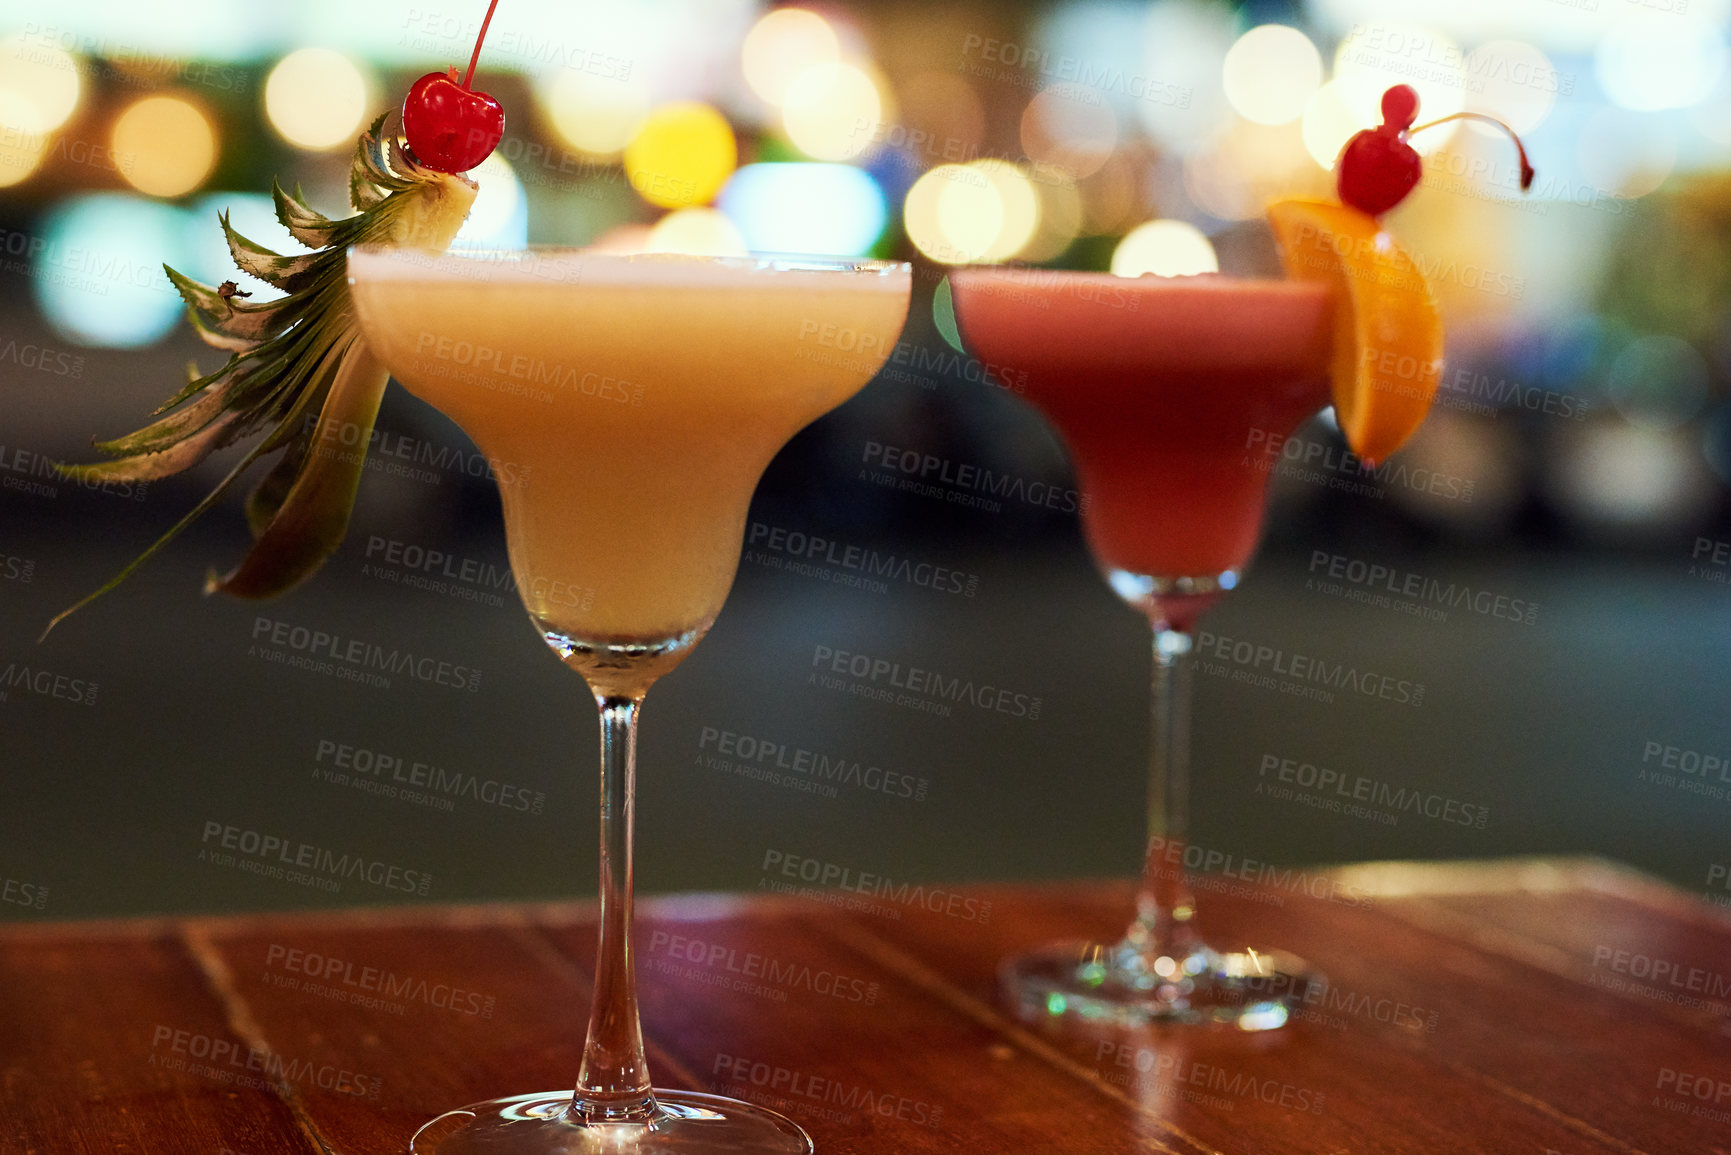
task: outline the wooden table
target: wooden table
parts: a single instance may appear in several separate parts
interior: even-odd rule
[[[1731,1152],[1731,920],[1724,911],[1603,861],[1528,860],[1444,865],[1371,864],[1259,886],[1216,880],[1201,890],[1205,923],[1216,941],[1273,942],[1311,958],[1332,984],[1287,1030],[1259,1036],[1053,1038],[1010,1021],[993,1001],[994,964],[1006,952],[1047,939],[1116,932],[1128,914],[1127,882],[966,889],[870,900],[843,894],[674,897],[641,902],[638,944],[644,1020],[658,1083],[742,1094],[797,1117],[827,1155],[887,1152],[1552,1153]],[[0,931],[0,1152],[240,1155],[397,1153],[428,1116],[478,1098],[569,1085],[577,1065],[593,950],[591,904],[400,909],[332,914],[9,926]]]

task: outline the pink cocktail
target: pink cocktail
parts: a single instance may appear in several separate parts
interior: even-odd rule
[[[1226,1023],[1245,1029],[1269,1029],[1287,1021],[1284,1000],[1302,991],[1304,967],[1279,953],[1213,950],[1202,943],[1194,925],[1195,904],[1181,866],[1187,825],[1190,632],[1198,615],[1235,584],[1260,539],[1270,464],[1254,447],[1281,439],[1328,404],[1334,304],[1329,289],[1317,284],[1214,276],[1122,278],[1098,274],[986,268],[959,270],[950,279],[963,343],[982,359],[1025,375],[1027,395],[1051,421],[1069,449],[1085,504],[1083,520],[1089,546],[1116,593],[1147,616],[1154,630],[1154,730],[1151,761],[1150,846],[1137,918],[1119,943],[1063,943],[1005,962],[1006,993],[1025,1016],[1141,1025],[1149,1022]]]

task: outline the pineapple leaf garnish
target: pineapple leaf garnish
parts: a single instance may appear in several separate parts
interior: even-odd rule
[[[216,451],[257,436],[258,441],[202,501],[107,583],[52,619],[43,635],[72,613],[119,585],[223,497],[254,464],[275,451],[282,456],[249,493],[245,514],[255,542],[239,565],[224,577],[211,572],[204,589],[258,599],[288,591],[316,571],[340,544],[346,530],[387,375],[366,349],[355,322],[345,271],[348,248],[357,244],[392,244],[444,251],[473,204],[476,186],[466,178],[424,167],[384,129],[388,114],[379,117],[360,138],[350,170],[349,193],[355,215],[333,221],[307,206],[298,186],[293,196],[273,181],[276,218],[312,253],[280,255],[238,233],[225,212],[218,218],[236,267],[285,293],[278,299],[254,302],[232,280],[212,288],[165,266],[166,274],[187,304],[189,321],[205,343],[230,354],[222,368],[206,375],[190,367],[188,383],[152,414],[160,419],[126,436],[93,444],[112,460],[56,467],[65,477],[92,482],[157,479],[189,469]]]

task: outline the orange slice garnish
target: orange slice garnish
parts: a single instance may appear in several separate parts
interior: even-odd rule
[[[1437,304],[1416,263],[1370,215],[1351,207],[1323,200],[1289,199],[1272,202],[1267,211],[1288,275],[1296,280],[1325,282],[1336,291],[1332,389],[1336,418],[1354,452],[1372,466],[1388,459],[1417,429],[1430,409],[1442,370],[1443,332]]]

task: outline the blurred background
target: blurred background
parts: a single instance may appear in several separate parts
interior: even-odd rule
[[[1388,225],[1420,258],[1446,313],[1449,360],[1428,425],[1389,468],[1358,469],[1325,415],[1284,447],[1263,552],[1243,586],[1205,622],[1214,637],[1342,664],[1418,686],[1415,704],[1338,693],[1326,701],[1260,686],[1227,646],[1197,676],[1195,842],[1222,855],[1285,863],[1572,853],[1607,854],[1724,901],[1731,798],[1731,517],[1731,88],[1724,0],[1382,0],[760,5],[749,0],[503,0],[476,77],[509,114],[460,244],[871,254],[917,263],[913,315],[889,366],[857,399],[799,436],[765,476],[732,601],[705,645],[649,698],[643,739],[639,874],[646,889],[754,889],[775,852],[908,881],[1130,874],[1141,861],[1148,655],[1144,627],[1101,583],[1082,546],[1064,451],[1007,380],[960,349],[944,275],[954,264],[1003,262],[1115,272],[1279,274],[1261,210],[1276,195],[1328,195],[1334,156],[1392,83],[1417,87],[1422,121],[1466,109],[1496,115],[1522,133],[1539,174],[1525,197],[1507,138],[1458,121],[1416,137],[1427,176]],[[51,461],[87,459],[89,438],[136,429],[202,355],[162,264],[214,283],[233,276],[216,218],[283,252],[298,250],[271,214],[271,178],[343,216],[354,136],[424,72],[467,63],[485,4],[311,1],[266,7],[201,0],[19,0],[0,15],[0,919],[582,895],[594,887],[594,720],[584,689],[545,652],[509,587],[496,494],[484,458],[437,412],[392,389],[348,541],[313,584],[268,605],[200,599],[204,570],[231,566],[247,542],[238,498],[215,510],[123,588],[37,643],[42,626],[168,528],[231,466],[232,454],[160,483],[87,487],[56,476]],[[824,651],[862,653],[1010,689],[1036,711],[913,710],[826,688],[809,677]],[[399,678],[385,688],[271,660],[256,643],[283,623],[480,670],[472,690]],[[412,892],[357,880],[275,878],[212,853],[214,827],[353,853],[430,879]],[[803,551],[813,537],[957,570],[962,592],[899,581],[847,585]],[[1014,483],[995,495],[960,480],[965,465]],[[1310,787],[1367,781],[1368,806]]]

